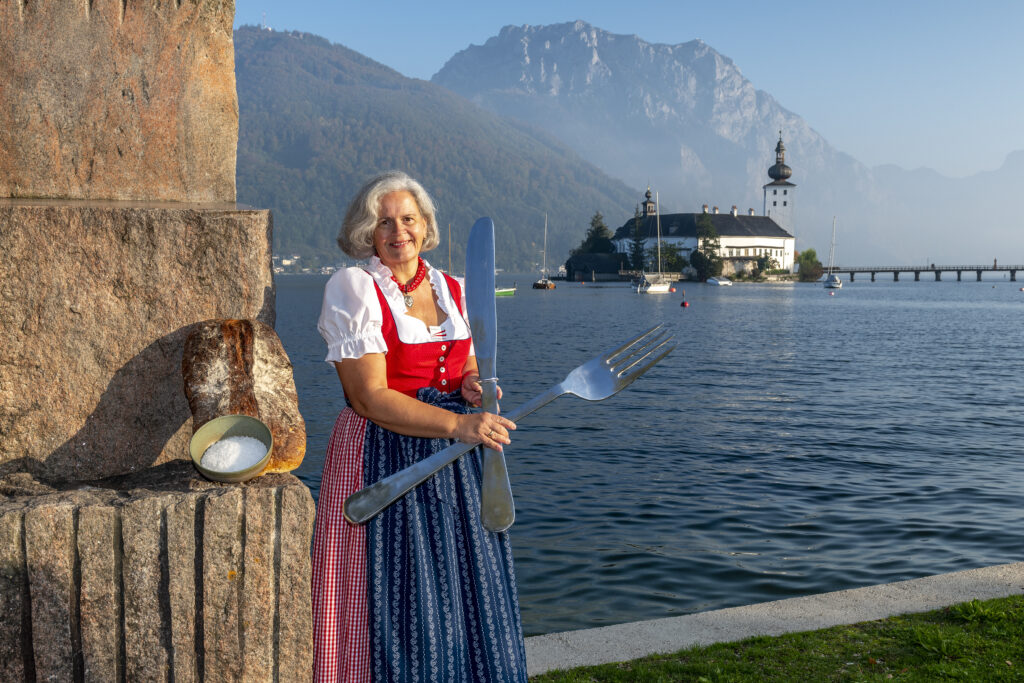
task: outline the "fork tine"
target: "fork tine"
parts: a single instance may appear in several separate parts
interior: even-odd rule
[[[649,336],[643,340],[642,344],[636,344],[631,348],[621,354],[612,360],[606,361],[607,364],[613,372],[619,373],[631,367],[648,355],[654,349],[674,337],[668,330],[660,329],[653,336]]]
[[[658,352],[675,339],[670,335],[668,336],[659,338],[656,343],[648,346],[643,354],[630,359],[629,363],[619,367],[615,368],[616,373],[619,378],[631,374],[634,369],[649,358],[660,353]],[[646,363],[639,374],[641,374],[654,363]],[[667,352],[657,355],[655,362],[661,359]],[[669,350],[675,347],[674,343]]]
[[[623,382],[622,387],[627,386],[657,363],[677,347],[675,344],[667,347],[640,367],[636,367],[636,365],[667,344],[673,339],[670,337],[653,349],[646,355],[638,360],[630,366],[619,373],[619,381]],[[626,370],[632,370],[627,375]]]
[[[664,323],[659,323],[632,339],[626,342],[622,345],[606,352],[602,356],[606,362],[611,363],[612,359],[618,356],[628,349],[634,346],[639,342],[650,335],[654,332],[664,327]]]

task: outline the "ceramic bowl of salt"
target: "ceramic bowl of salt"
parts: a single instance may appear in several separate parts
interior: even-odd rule
[[[259,419],[245,415],[223,415],[207,422],[196,431],[190,442],[190,453],[195,466],[203,476],[214,481],[234,483],[243,482],[261,474],[271,459],[273,439],[270,429]]]

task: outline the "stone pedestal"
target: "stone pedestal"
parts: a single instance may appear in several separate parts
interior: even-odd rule
[[[211,318],[242,318],[274,323],[274,291],[271,261],[271,219],[269,211],[217,205],[11,200],[0,200],[0,411],[0,476],[20,470],[52,482],[88,481],[189,457],[190,413],[183,389],[181,367],[183,342],[195,325]]]
[[[314,507],[308,489],[290,474],[267,474],[243,485],[221,485],[199,479],[188,457],[192,423],[181,375],[184,340],[200,322],[212,319],[244,319],[274,325],[270,213],[234,205],[238,114],[232,47],[233,0],[170,1],[0,1],[0,681],[221,681],[308,680],[311,676],[310,543]],[[278,376],[291,367],[280,361]]]
[[[23,473],[0,479],[0,657],[0,680],[119,681],[301,681],[310,679],[312,666],[309,546],[315,512],[309,490],[290,474],[265,475],[244,485],[221,485],[198,478],[190,464],[169,463],[132,476],[55,489]]]

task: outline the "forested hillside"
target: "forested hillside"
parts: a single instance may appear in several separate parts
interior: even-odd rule
[[[619,225],[630,216],[641,193],[597,171],[560,143],[524,125],[489,113],[448,90],[425,81],[410,79],[357,53],[313,35],[243,27],[235,32],[235,56],[240,115],[237,186],[239,202],[274,210],[275,254],[298,253],[308,262],[331,264],[346,260],[333,242],[347,202],[365,179],[377,172],[393,168],[405,170],[422,181],[437,201],[443,244],[430,258],[441,267],[448,263],[447,229],[451,224],[453,269],[461,272],[468,229],[476,218],[487,215],[495,219],[497,239],[497,267],[509,270],[531,270],[540,261],[545,211],[549,221],[548,264],[560,264],[584,236],[594,211],[602,211],[610,225]]]

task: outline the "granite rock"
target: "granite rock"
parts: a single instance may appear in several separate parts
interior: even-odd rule
[[[173,681],[308,680],[312,679],[309,551],[315,510],[309,490],[290,474],[269,474],[242,484],[221,484],[202,479],[189,463],[175,462],[88,485],[67,484],[40,495],[0,495],[0,680]]]
[[[274,440],[273,454],[265,472],[287,472],[299,467],[304,456],[306,443],[305,425],[298,408],[298,399],[292,374],[292,366],[280,340],[270,326],[258,320],[232,320],[219,319],[205,321],[196,326],[185,341],[182,359],[182,370],[185,392],[192,415],[193,432],[214,418],[223,415],[247,415],[261,419],[270,429]]]
[[[37,645],[32,648],[37,680],[75,680],[80,678],[80,648],[76,641],[78,617],[74,597],[74,507],[61,502],[39,505],[27,510],[24,517],[25,551],[30,598],[32,640]]]
[[[282,680],[301,680],[313,666],[312,640],[304,635],[312,632],[312,610],[311,593],[307,586],[311,574],[310,543],[312,537],[315,510],[312,498],[308,492],[296,487],[280,488],[279,496],[280,500],[279,522],[280,526],[280,566],[289,570],[278,572],[278,615],[276,636],[278,640],[278,665]]]
[[[123,593],[125,663],[126,679],[132,681],[168,681],[170,660],[168,648],[170,625],[169,605],[165,595],[167,557],[168,549],[164,542],[163,510],[169,499],[165,497],[147,496],[130,500],[121,508],[122,540],[121,548]]]
[[[204,546],[202,576],[204,611],[203,624],[206,681],[236,681],[242,679],[243,665],[241,629],[243,602],[243,548],[242,544],[243,514],[243,493],[237,488],[206,499],[203,527]]]
[[[180,495],[166,510],[167,547],[174,549],[168,556],[168,583],[171,635],[172,667],[175,683],[189,683],[202,680],[198,668],[200,659],[197,655],[196,623],[198,609],[203,603],[196,589],[197,515],[201,514],[201,496],[197,494]]]
[[[123,680],[120,655],[124,638],[122,630],[120,544],[120,521],[115,507],[104,505],[88,505],[79,509],[78,526],[76,536],[80,570],[79,585],[80,625],[84,665],[84,681],[102,681]]]
[[[241,610],[243,639],[243,666],[246,674],[255,680],[272,680],[274,676],[275,630],[273,620],[267,617],[274,614],[277,595],[274,566],[275,549],[279,538],[277,527],[278,492],[271,489],[246,489],[245,494],[245,540],[242,583],[245,597]]]
[[[182,201],[234,201],[238,114],[232,29],[235,3],[231,0],[193,0],[186,2],[145,2],[106,0],[83,2],[30,2],[16,0],[0,3],[0,167],[0,197],[169,200]]]
[[[27,673],[26,664],[30,665],[27,671],[34,671],[34,658],[31,653],[30,623],[27,566],[25,560],[23,538],[23,510],[0,512],[0,681],[19,681],[34,678]]]
[[[213,318],[246,318],[274,324],[274,289],[271,265],[271,213],[229,206],[131,205],[97,202],[40,203],[23,200],[0,200],[0,360],[0,477],[19,470],[53,482],[86,481],[127,473],[171,460],[189,458],[190,412],[182,390],[181,369],[182,345],[195,323]]]

